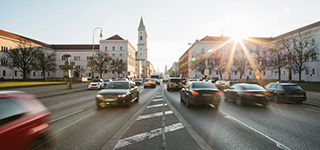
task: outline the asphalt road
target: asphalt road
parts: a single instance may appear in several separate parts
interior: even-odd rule
[[[163,98],[168,104],[165,110],[169,110],[168,106],[175,108],[178,112],[204,140],[208,145],[214,149],[242,149],[318,149],[320,141],[319,135],[320,131],[320,108],[303,104],[302,105],[282,103],[283,104],[270,103],[268,107],[254,106],[250,106],[242,107],[230,102],[221,101],[219,109],[212,108],[208,106],[195,106],[190,108],[186,107],[184,103],[180,102],[180,98],[179,91],[168,92],[164,85]],[[96,110],[95,101],[95,95],[99,90],[90,90],[63,95],[44,98],[40,99],[52,113],[51,118],[51,137],[55,144],[55,149],[63,150],[76,149],[88,149],[93,150],[103,148],[136,113],[147,104],[153,105],[152,101],[160,90],[159,86],[154,89],[144,89],[140,86],[140,101],[129,108],[120,106],[112,107],[98,111]],[[152,121],[147,124],[141,122],[137,122],[131,126],[135,130],[129,129],[125,135],[131,132],[141,130],[143,130],[138,127],[142,125],[152,130],[151,124],[157,124]],[[173,124],[179,122],[175,116],[168,115],[167,120],[170,124],[170,117]],[[186,130],[181,136],[185,137],[188,135]],[[153,110],[146,110],[142,113],[148,113]],[[171,146],[174,147],[179,149],[179,146]],[[130,150],[130,147],[125,148]],[[179,133],[184,130],[175,133]]]

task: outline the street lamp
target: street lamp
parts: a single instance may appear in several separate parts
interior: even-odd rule
[[[94,34],[97,29],[100,29],[100,38],[104,37],[103,36],[102,33],[103,29],[101,27],[98,27],[94,28],[93,32],[92,47],[92,56],[91,63],[91,67],[92,75],[91,73],[92,78],[91,79],[95,78],[94,77],[93,65],[94,53]]]

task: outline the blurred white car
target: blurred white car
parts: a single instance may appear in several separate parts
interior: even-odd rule
[[[104,81],[101,79],[95,79],[91,80],[91,81],[88,86],[88,89],[100,89],[104,87]]]

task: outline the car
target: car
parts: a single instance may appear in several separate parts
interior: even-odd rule
[[[182,78],[181,80],[183,85],[185,85],[187,83],[187,79],[186,78]]]
[[[152,73],[151,76],[152,79],[155,79],[157,85],[160,85],[160,81],[161,75],[160,73]]]
[[[144,88],[146,88],[150,87],[155,88],[156,86],[156,80],[154,79],[149,79],[148,81],[144,83]]]
[[[88,86],[88,89],[102,89],[104,86],[104,81],[101,79],[92,79]]]
[[[238,83],[240,82],[234,81],[226,81],[224,84],[224,86],[222,86],[224,90],[225,89],[229,88],[233,85]]]
[[[150,78],[143,78],[143,83],[144,83],[150,80],[148,79]]]
[[[167,90],[170,91],[174,89],[176,90],[180,90],[182,87],[182,83],[181,78],[170,78],[167,85]]]
[[[105,88],[108,84],[108,83],[112,81],[112,79],[103,79],[104,85]]]
[[[19,91],[0,91],[0,111],[1,109],[0,118],[0,138],[1,140],[0,149],[6,150],[31,149],[52,149],[53,143],[48,139],[52,138],[50,136],[51,133],[49,129],[50,125],[49,123],[50,117],[49,119],[50,114],[51,114],[43,104],[32,95]]]
[[[271,93],[272,94],[271,96],[274,101],[274,102],[279,103],[283,101],[295,102],[296,103],[300,104],[307,100],[306,92],[298,85],[294,83],[270,83],[265,86],[265,89]]]
[[[192,105],[202,105],[200,104],[212,105],[217,109],[218,109],[220,102],[220,101],[222,94],[215,85],[209,82],[191,81],[193,82],[187,82],[187,83],[180,91],[180,98],[181,102],[184,102],[188,107]]]
[[[133,84],[128,81],[111,81],[106,88],[100,91],[96,94],[96,105],[98,109],[101,109],[106,107],[110,105],[125,105],[129,107],[132,105],[132,102],[138,102],[139,100],[139,91],[138,87],[134,86]]]
[[[219,90],[223,90],[224,86],[224,85],[226,82],[227,81],[219,80],[215,82],[215,84],[218,88]]]
[[[261,86],[256,84],[252,84],[240,83],[238,84],[234,84],[231,88],[227,89],[224,90],[225,94],[225,100],[228,101],[232,101],[236,103],[238,105],[244,106],[245,105],[257,103],[261,104],[264,106],[268,105],[268,98],[271,94],[265,89]]]
[[[115,78],[117,79],[113,79],[113,81],[129,81],[129,79],[125,78]]]
[[[141,80],[143,79],[137,78],[135,79],[134,80],[135,84],[139,86],[141,85],[143,81]]]

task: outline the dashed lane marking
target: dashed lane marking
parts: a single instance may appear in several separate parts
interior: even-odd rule
[[[164,100],[162,99],[156,99],[152,100],[153,102],[162,101]]]
[[[157,105],[152,105],[146,107],[148,108],[153,108],[158,107],[167,106],[167,104],[155,104]]]
[[[156,117],[163,116],[163,112],[157,112],[159,113],[155,113],[146,115],[139,116],[136,120],[140,120]],[[172,114],[174,113],[171,111],[167,111],[166,110],[165,115]]]
[[[119,140],[119,141],[113,149],[118,149],[122,147],[128,146],[128,145],[140,142],[144,140],[153,138],[153,137],[161,135],[161,128],[157,128],[159,129],[150,130],[152,131],[142,133],[129,137]],[[169,126],[166,126],[165,129],[165,133],[172,132],[183,128],[185,127],[181,124],[183,123],[175,123],[177,124],[173,124]]]

